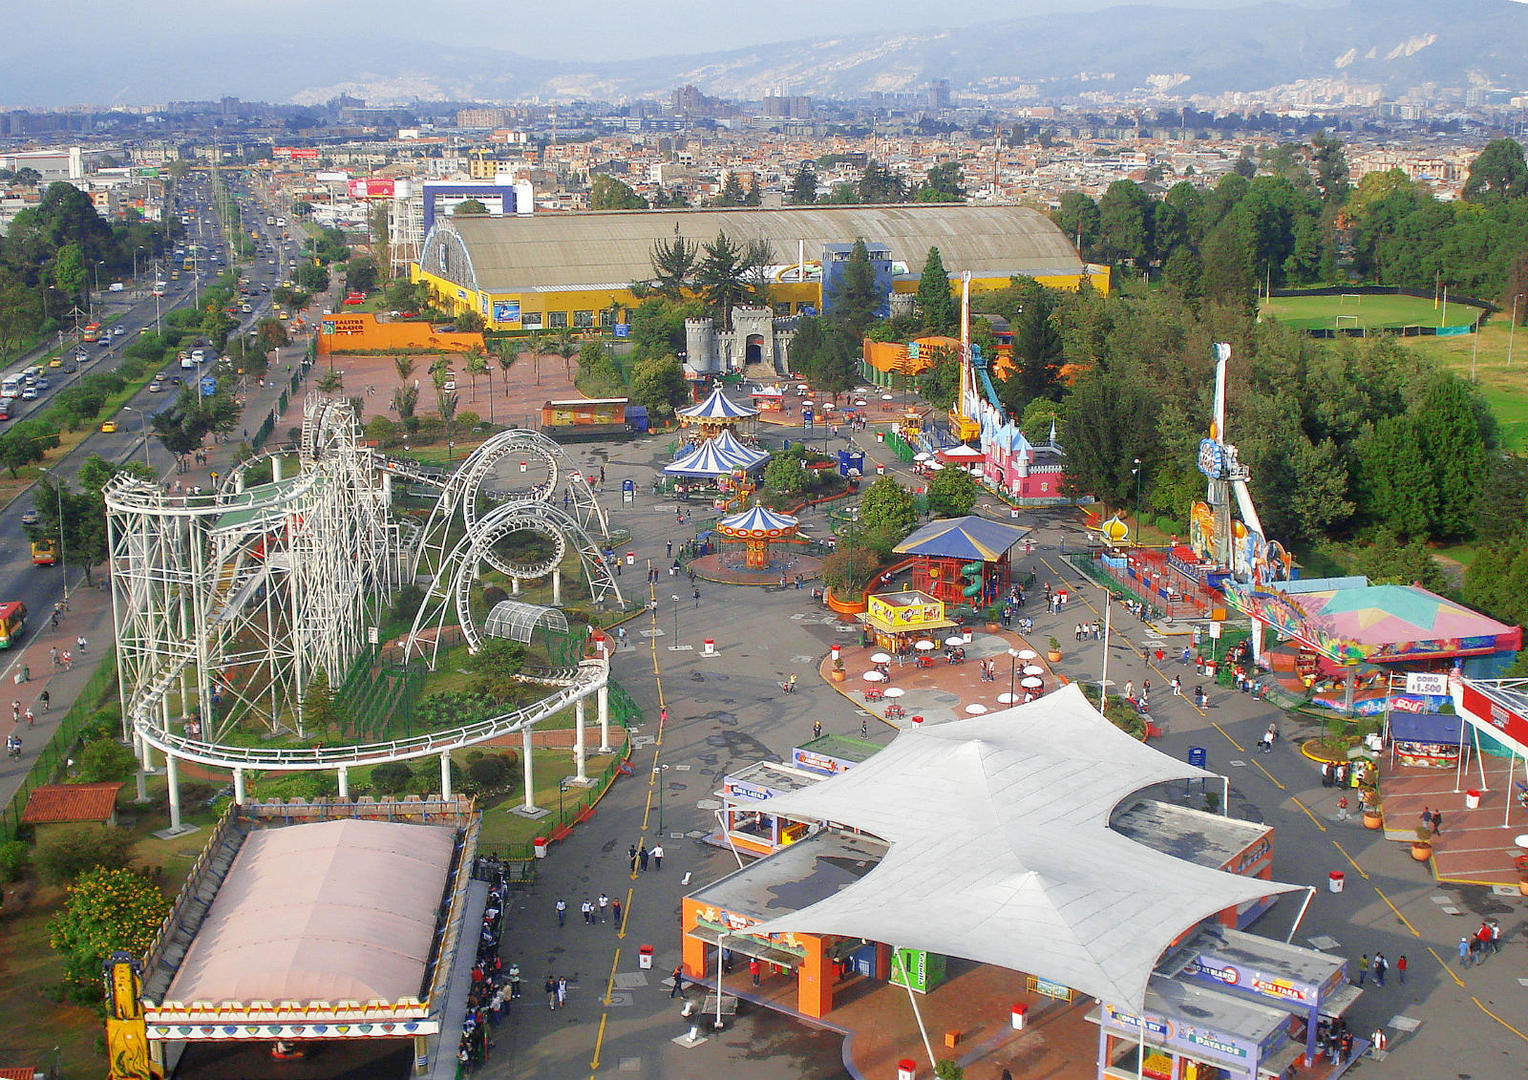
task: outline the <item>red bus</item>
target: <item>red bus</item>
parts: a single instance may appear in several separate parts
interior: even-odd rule
[[[25,630],[27,610],[22,601],[0,603],[0,649],[10,648],[15,645]]]
[[[99,341],[101,336],[101,324],[94,322],[90,322],[84,328],[82,334],[82,341],[85,343],[94,343]]]

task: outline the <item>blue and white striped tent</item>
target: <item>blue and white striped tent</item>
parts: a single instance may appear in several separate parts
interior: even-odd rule
[[[704,400],[695,405],[677,410],[677,415],[683,420],[740,420],[758,416],[758,410],[734,402],[723,393],[722,389],[718,387]]]

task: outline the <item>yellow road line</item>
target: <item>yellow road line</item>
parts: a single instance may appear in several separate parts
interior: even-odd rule
[[[1363,879],[1368,880],[1370,876],[1361,867],[1338,841],[1334,839],[1330,842],[1340,851],[1350,864],[1360,875]]]
[[[1287,790],[1285,786],[1275,778],[1259,763],[1255,759],[1250,762],[1256,767],[1280,790]]]
[[[602,1012],[597,1033],[596,1044],[593,1057],[590,1063],[591,1070],[598,1070],[600,1066],[600,1056],[608,1015]],[[594,1078],[595,1073],[591,1072],[591,1080]]]
[[[618,945],[614,951],[611,970],[602,1004],[608,1007],[611,1003],[611,996],[613,992],[614,979],[616,975],[621,951]]]
[[[1322,832],[1326,832],[1327,828],[1299,798],[1294,796],[1289,796],[1295,805],[1300,808],[1317,828]]]
[[[621,923],[618,929],[618,938],[623,939],[626,935],[626,924],[629,919],[633,896],[634,892],[634,888],[628,888],[627,898],[622,913]]]
[[[1420,934],[1399,910],[1383,891],[1376,886],[1375,891],[1380,897],[1390,908],[1413,935],[1420,938]]]
[[[1481,1002],[1478,997],[1472,995],[1471,1000],[1484,1012],[1493,1019],[1525,1041],[1528,1041],[1528,1035],[1499,1016]]]
[[[1459,988],[1466,988],[1466,983],[1456,975],[1450,966],[1437,952],[1434,948],[1428,945],[1427,949],[1441,965],[1443,969],[1456,984]]]
[[[1211,723],[1239,752],[1247,752],[1218,722],[1212,720]]]

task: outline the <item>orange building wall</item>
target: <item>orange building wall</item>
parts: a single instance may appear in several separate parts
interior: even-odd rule
[[[380,322],[373,313],[337,313],[321,317],[317,346],[318,355],[359,351],[411,350],[437,352],[464,352],[475,347],[482,348],[485,342],[481,333],[435,333],[428,322],[409,321],[397,322]]]

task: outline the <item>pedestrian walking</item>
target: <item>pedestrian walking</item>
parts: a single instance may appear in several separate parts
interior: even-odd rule
[[[519,966],[517,962],[512,962],[508,969],[508,975],[511,1000],[518,999],[521,995],[521,974]]]
[[[1124,695],[1127,700],[1133,700],[1135,695],[1134,692],[1134,684],[1132,679],[1125,684]]]
[[[1388,968],[1388,963],[1382,953],[1377,952],[1374,957],[1371,963],[1371,970],[1377,987],[1384,987],[1385,975]]]
[[[1181,680],[1175,675],[1170,682],[1170,687],[1172,696],[1181,696]]]
[[[35,717],[33,711],[29,706],[24,712],[24,717],[28,728],[34,727]]]
[[[49,691],[45,689],[39,694],[38,701],[41,707],[41,711],[46,712],[50,707],[51,700]]]
[[[1491,951],[1494,954],[1499,953],[1501,948],[1500,944],[1501,932],[1498,920],[1492,919],[1489,924],[1490,932],[1490,939],[1488,943]]]
[[[59,651],[56,646],[50,648],[49,654],[51,663],[53,668],[57,669],[59,665]],[[57,614],[55,611],[54,616],[56,620]]]
[[[582,902],[580,906],[580,913],[586,925],[593,925],[594,921],[594,907],[591,901],[586,897]]]
[[[1366,978],[1369,973],[1370,967],[1370,959],[1367,953],[1362,954],[1357,966],[1357,985],[1361,987],[1364,986]]]
[[[1398,981],[1404,985],[1406,982],[1406,977],[1408,965],[1408,961],[1405,953],[1398,956],[1396,963],[1396,969]]]
[[[606,918],[606,912],[610,902],[609,896],[602,892],[597,899],[599,923],[604,923]]]
[[[666,546],[666,555],[671,558],[673,555],[673,540],[668,540]]]
[[[21,704],[19,700],[13,700],[12,705],[13,719],[13,723],[19,723],[21,715]]]
[[[565,921],[567,906],[565,899],[560,898],[554,903],[555,911],[559,927],[565,926]]]
[[[564,1008],[566,1003],[567,989],[567,978],[559,976],[557,979],[557,986],[556,995],[558,1008]]]
[[[1435,836],[1441,834],[1441,828],[1443,817],[1441,811],[1435,809],[1432,814],[1431,819],[1431,825],[1432,831]]]
[[[1165,651],[1159,647],[1154,650],[1154,657],[1155,661],[1158,666],[1162,664],[1165,657]]]
[[[820,720],[814,720],[813,727],[813,738],[815,739],[821,737],[822,731],[822,726]]]
[[[700,605],[701,593],[697,587],[693,592],[694,606],[697,611]]]
[[[670,996],[671,999],[677,995],[684,996],[684,977],[682,965],[676,965],[672,972],[672,982]]]
[[[648,869],[648,865],[650,854],[644,840],[638,852],[638,857],[640,870],[644,872]]]
[[[632,874],[636,874],[638,870],[638,851],[636,845],[634,844],[629,846],[629,856],[630,870]]]
[[[868,738],[868,719],[862,719],[861,724],[861,738]]]
[[[548,974],[544,984],[544,988],[549,1000],[549,1008],[555,1012],[558,1002],[558,983],[551,974]]]
[[[1349,802],[1346,795],[1341,795],[1337,802],[1337,820],[1342,821],[1346,821],[1348,817]]]
[[[655,872],[661,872],[662,861],[664,856],[664,851],[661,843],[655,845],[650,852],[654,865]]]
[[[87,646],[87,642],[86,638],[82,636],[78,636],[76,639],[77,648],[83,653]]]
[[[1323,762],[1321,768],[1322,786],[1328,788],[1333,787],[1333,768],[1331,762]]]
[[[1458,946],[1458,954],[1461,967],[1469,967],[1472,955],[1470,938],[1461,937]]]
[[[1207,707],[1207,695],[1203,686],[1198,686],[1195,690],[1195,703],[1196,707],[1202,710]]]
[[[617,897],[612,899],[611,904],[613,925],[619,931],[622,926],[622,914],[623,910],[621,900]]]
[[[760,962],[757,958],[751,958],[749,964],[749,971],[753,987],[759,987],[761,983],[762,966]]]

